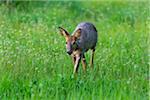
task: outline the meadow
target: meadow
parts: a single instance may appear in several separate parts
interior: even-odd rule
[[[18,2],[20,1],[7,5],[3,3],[0,4],[0,100],[17,100],[15,99],[23,100],[89,100],[149,100],[149,56],[148,58],[149,50],[149,32],[150,26],[149,5],[148,1],[135,1],[130,2],[126,1],[87,1],[69,1],[65,2],[61,1],[45,2],[47,1],[31,2]],[[65,39],[60,34],[58,28],[60,26],[68,30],[71,35],[77,24],[84,21],[91,22],[95,25],[98,31],[98,41],[95,54],[94,63],[94,68],[92,71],[89,65],[90,55],[90,51],[87,52],[85,56],[88,64],[86,73],[83,73],[82,66],[80,65],[77,78],[73,78],[73,65],[70,56],[66,54],[65,45]]]

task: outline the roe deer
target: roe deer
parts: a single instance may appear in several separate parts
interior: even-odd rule
[[[80,61],[82,60],[83,70],[86,71],[86,62],[84,53],[88,51],[90,48],[92,51],[92,55],[90,61],[90,66],[93,67],[93,61],[95,49],[98,37],[96,28],[95,27],[92,23],[87,22],[83,22],[79,24],[78,24],[76,28],[72,34],[71,36],[64,28],[60,27],[59,26],[60,32],[65,38],[66,40],[66,50],[69,55],[71,55],[72,59],[73,59],[74,67],[73,74],[77,73]]]

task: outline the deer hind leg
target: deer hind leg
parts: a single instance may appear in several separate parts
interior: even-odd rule
[[[79,64],[81,60],[81,56],[77,55],[79,56],[76,56],[76,59],[74,67],[74,72],[72,73],[76,74],[78,70]]]
[[[92,49],[92,56],[91,54],[90,65],[92,69],[93,67],[93,63],[94,57],[95,49],[96,48]]]
[[[86,70],[86,61],[84,53],[82,56],[82,66],[84,73]]]

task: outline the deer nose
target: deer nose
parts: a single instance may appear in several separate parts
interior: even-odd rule
[[[70,56],[72,53],[72,51],[67,51],[67,52]]]

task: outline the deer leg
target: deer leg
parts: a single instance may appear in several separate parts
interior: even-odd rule
[[[82,57],[78,55],[77,57],[76,55],[76,59],[74,67],[74,73],[73,71],[74,74],[77,73],[79,65],[81,58]]]
[[[72,56],[72,60],[74,65],[75,65],[76,57],[74,56]]]
[[[83,53],[82,60],[82,64],[83,70],[85,73],[86,69],[86,62],[85,55]]]
[[[92,69],[93,68],[93,64],[94,56],[95,49],[92,49],[92,53],[90,61],[90,65]]]

